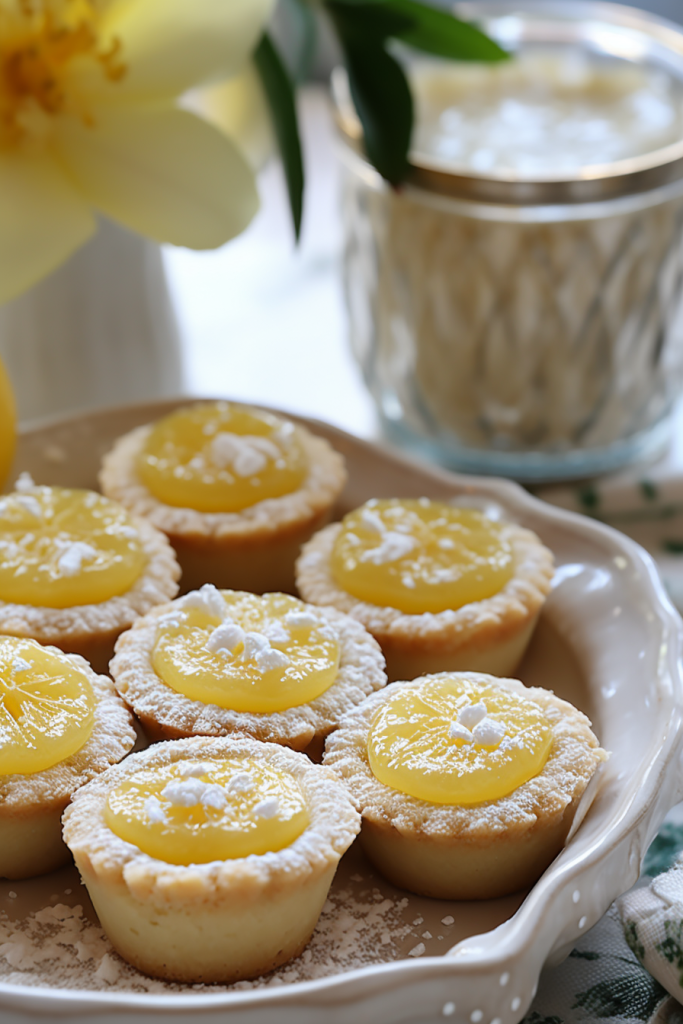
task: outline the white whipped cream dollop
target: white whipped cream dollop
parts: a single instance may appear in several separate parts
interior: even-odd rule
[[[162,798],[173,806],[189,808],[199,805],[221,810],[227,805],[227,797],[224,788],[214,783],[207,783],[198,778],[190,776],[179,780],[173,780],[164,787],[161,794]]]
[[[245,633],[241,626],[228,618],[212,632],[205,645],[206,649],[212,653],[217,653],[221,651],[226,651],[233,655],[238,648],[245,643]]]
[[[227,605],[220,591],[212,584],[205,584],[198,590],[192,591],[186,594],[177,601],[177,605],[184,609],[194,609],[222,620],[227,616]]]
[[[498,747],[501,743],[506,734],[506,728],[504,724],[495,719],[488,717],[488,712],[484,702],[480,701],[475,704],[470,704],[461,709],[456,720],[450,724],[449,735],[451,739],[488,747]]]

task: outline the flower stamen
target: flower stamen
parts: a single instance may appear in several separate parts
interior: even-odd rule
[[[93,124],[93,119],[87,110],[81,109],[73,97],[68,97],[64,86],[67,66],[77,58],[89,58],[98,64],[105,79],[111,82],[119,82],[126,75],[126,66],[122,59],[121,41],[116,38],[104,43],[98,35],[98,16],[94,0],[16,0],[15,12],[0,11],[0,145],[18,143],[25,134],[31,134],[31,126],[64,112],[76,113],[87,124]]]

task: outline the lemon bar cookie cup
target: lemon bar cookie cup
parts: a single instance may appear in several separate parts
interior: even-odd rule
[[[338,730],[328,739],[323,762],[339,774],[358,802],[363,821],[360,841],[368,857],[393,884],[424,896],[462,900],[497,898],[531,886],[561,850],[571,827],[579,802],[598,766],[606,759],[585,715],[544,688],[525,688],[521,682],[474,673],[444,673],[390,686],[347,715]],[[473,761],[478,758],[485,779],[481,791],[470,761],[452,791],[453,777],[447,774],[462,747]],[[535,775],[523,760],[544,731],[548,750]],[[505,732],[502,725],[512,700],[512,713],[525,715],[524,728]],[[387,733],[396,727],[401,749],[386,743]],[[394,749],[397,754],[386,773],[387,759],[382,757],[382,742],[385,752]],[[503,795],[477,800],[478,793],[492,794],[497,786]],[[378,731],[380,756],[376,762]],[[397,706],[406,699],[408,709]]]
[[[62,838],[61,816],[76,790],[125,756],[135,743],[136,735],[130,714],[107,677],[94,673],[83,658],[16,638],[0,637],[0,688],[3,731],[0,752],[0,878],[23,879],[55,870],[71,858]],[[31,677],[31,665],[39,667],[39,679]]]
[[[259,593],[294,590],[294,564],[303,543],[330,520],[333,507],[347,480],[343,457],[325,440],[304,428],[267,412],[224,402],[199,404],[159,422],[141,427],[119,439],[103,461],[100,477],[102,491],[136,514],[143,517],[168,536],[182,566],[182,591],[194,590],[208,581],[219,587]],[[193,417],[190,426],[202,430],[188,451],[170,439],[156,439],[169,422],[170,438],[177,439],[177,424]],[[165,457],[150,454],[150,446],[155,444]],[[168,473],[156,472],[159,464],[168,465]],[[169,484],[171,468],[178,473]]]
[[[323,528],[304,547],[296,565],[297,587],[303,599],[313,604],[334,607],[356,618],[379,642],[386,659],[388,680],[410,679],[433,672],[470,670],[505,676],[513,672],[522,659],[551,586],[554,557],[533,532],[511,522],[489,522],[481,513],[426,500],[391,500],[369,503],[343,520]],[[353,594],[338,577],[339,560],[335,561],[340,545],[352,541],[351,553],[357,569],[390,570],[395,576],[381,592],[383,604],[360,596],[368,593],[366,585]],[[422,521],[415,537],[389,528],[394,509],[405,510],[412,520],[418,516],[439,520],[445,515],[457,518],[452,525],[459,550],[453,551],[454,543],[447,534],[424,542]],[[461,566],[447,561],[453,555],[469,556],[465,544],[461,544],[458,516],[466,517],[465,532],[484,529],[491,532],[485,557],[479,554],[465,568],[471,570],[473,592],[470,598],[465,587],[471,583],[468,576],[459,577]],[[505,573],[499,572],[487,589],[477,577],[479,565],[487,561],[500,569],[499,545],[506,557]],[[429,571],[430,586],[419,590],[420,574]],[[445,588],[454,583],[458,587],[453,598]],[[354,556],[358,539],[363,546],[358,557]],[[429,591],[443,588],[444,595],[432,595]],[[424,594],[427,608],[418,603]],[[431,557],[435,548],[440,562]],[[425,559],[432,560],[425,571]]]
[[[332,772],[285,748],[244,738],[198,738],[160,744],[134,756],[80,791],[64,815],[64,834],[104,929],[117,952],[140,971],[166,980],[195,983],[230,982],[260,976],[299,954],[310,939],[323,906],[339,860],[358,832],[360,819],[347,790]],[[149,785],[159,794],[137,803],[143,844],[150,844],[157,856],[114,832],[121,815],[135,818],[136,810],[127,813],[125,788]],[[233,856],[214,857],[224,842]],[[183,848],[189,863],[172,863],[157,854],[183,860]],[[154,833],[162,838],[155,848]]]
[[[119,505],[93,491],[37,486],[25,476],[16,492],[0,498],[0,634],[31,638],[86,658],[97,672],[107,672],[117,636],[150,608],[174,598],[180,571],[175,555],[166,537],[142,518],[131,516]]]
[[[254,595],[242,592],[221,591],[209,584],[200,589],[150,612],[119,638],[110,668],[117,690],[138,718],[149,738],[154,741],[201,735],[222,736],[237,732],[293,748],[320,760],[325,739],[349,709],[386,684],[383,656],[378,644],[357,621],[333,609],[312,607],[287,594]]]

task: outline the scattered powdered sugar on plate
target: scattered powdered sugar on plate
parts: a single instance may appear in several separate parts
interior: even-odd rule
[[[187,990],[187,986],[167,983],[146,977],[127,964],[115,953],[101,928],[85,915],[82,907],[58,904],[33,913],[20,922],[10,922],[6,914],[0,914],[0,981],[39,987],[118,990],[157,992]],[[352,899],[349,891],[342,889],[333,893],[326,903],[314,936],[301,956],[264,978],[228,986],[192,986],[193,990],[204,987],[213,992],[231,988],[241,990],[314,979],[397,958],[397,943],[411,931],[410,926],[400,923],[401,912],[407,902],[370,898],[365,904]]]
[[[6,913],[0,913],[0,979],[17,984],[44,985],[48,976],[51,987],[100,987],[96,984],[86,984],[89,976],[96,982],[96,973],[104,958],[111,953],[111,947],[100,927],[83,916],[83,907],[58,904],[32,913],[21,921],[10,921]]]
[[[12,920],[5,911],[0,911],[0,982],[36,987],[106,991],[119,990],[156,993],[186,991],[188,987],[147,978],[127,964],[115,953],[101,928],[92,918],[88,908],[57,903],[32,912],[20,919]],[[410,924],[402,921],[409,899],[384,897],[375,887],[368,887],[364,899],[345,886],[333,888],[325,905],[317,928],[309,944],[300,957],[261,979],[240,982],[232,986],[191,986],[192,991],[205,988],[211,992],[257,988],[315,979],[398,958],[402,955],[400,945],[412,932]]]
[[[110,992],[169,993],[205,991],[209,993],[250,990],[312,980],[406,958],[441,955],[462,938],[495,927],[512,914],[522,900],[520,895],[500,901],[485,901],[478,906],[425,899],[394,888],[375,873],[356,847],[343,858],[313,937],[301,955],[265,977],[228,986],[214,985],[182,985],[148,978],[123,961],[113,949],[96,918],[86,892],[73,868],[26,882],[0,882],[0,983],[39,988]]]

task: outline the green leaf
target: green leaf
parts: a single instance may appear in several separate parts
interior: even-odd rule
[[[413,103],[410,88],[400,65],[386,49],[386,43],[392,38],[433,54],[448,58],[491,61],[505,59],[508,55],[477,28],[433,7],[411,0],[326,0],[325,7],[332,20],[344,52],[351,94],[362,125],[368,158],[385,179],[397,187],[406,177],[409,170],[408,154],[413,126]]]
[[[393,9],[393,4],[386,0],[361,0],[351,3],[346,0],[328,0],[327,7],[341,37],[355,36],[360,41],[371,35],[375,37],[375,41],[398,37],[417,28],[414,17]]]
[[[358,7],[381,6],[386,6],[389,0],[327,0],[328,3],[333,2],[342,7]]]
[[[287,185],[295,234],[298,241],[300,233],[303,205],[304,171],[293,83],[278,53],[268,35],[264,33],[254,54],[254,60],[266,95],[283,164]]]
[[[449,13],[412,0],[387,0],[384,6],[395,15],[404,17],[412,22],[411,26],[392,35],[411,46],[434,55],[457,60],[493,62],[509,59],[509,54],[474,25],[459,19]]]
[[[413,122],[412,96],[403,70],[396,60],[377,42],[347,37],[342,40],[351,93],[363,130],[365,147],[370,161],[384,178],[396,187],[404,180],[408,172],[408,154]]]
[[[366,150],[372,163],[382,176],[394,186],[398,186],[407,176],[409,167],[408,157],[413,121],[412,96],[402,68],[384,49],[378,47],[370,62],[365,60],[366,50],[362,53],[357,50],[347,51],[346,60],[352,98],[362,124]]]
[[[295,27],[296,43],[294,58],[289,60],[288,65],[294,81],[298,84],[306,81],[310,78],[318,42],[318,23],[313,9],[306,0],[279,0]]]

